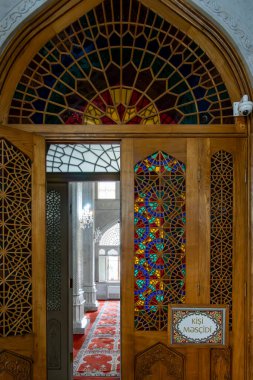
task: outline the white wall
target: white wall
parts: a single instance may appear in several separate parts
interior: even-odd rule
[[[253,0],[247,0],[189,0],[194,6],[209,16],[211,20],[225,32],[229,37],[241,54],[245,63],[248,72],[251,73],[251,78],[253,78]],[[14,30],[25,20],[35,14],[37,10],[53,1],[54,0],[0,0],[0,45],[2,49],[4,48],[10,39]]]

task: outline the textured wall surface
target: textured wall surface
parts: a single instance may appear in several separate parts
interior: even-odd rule
[[[237,48],[242,56],[248,70],[253,78],[253,24],[252,20],[253,16],[253,0],[216,0],[187,0],[192,4],[211,18],[216,25],[226,34]],[[2,49],[8,42],[16,28],[29,17],[33,16],[42,6],[53,1],[51,0],[0,0],[0,45]]]
[[[248,70],[251,74],[251,80],[253,76],[253,21],[252,23],[253,15],[253,0],[221,0],[217,1],[213,0],[190,0],[190,3],[194,5],[205,14],[209,16],[214,23],[230,38],[230,40],[239,51],[245,63],[248,67]]]

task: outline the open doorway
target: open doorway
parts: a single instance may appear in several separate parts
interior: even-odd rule
[[[73,375],[74,379],[86,378],[90,376],[101,378],[111,376],[120,379],[120,183],[116,181],[89,181],[70,183],[69,185],[72,208],[71,221],[71,248],[73,263],[73,366]]]
[[[47,153],[47,363],[49,380],[82,379],[110,377],[120,380],[120,180],[120,146],[116,144],[75,144],[50,144]]]

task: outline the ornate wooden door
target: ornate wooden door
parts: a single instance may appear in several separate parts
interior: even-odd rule
[[[45,146],[43,138],[11,128],[0,127],[0,143],[1,159],[0,163],[1,181],[0,197],[1,201],[1,217],[0,226],[1,230],[0,245],[1,266],[0,277],[1,286],[0,291],[1,304],[0,309],[0,378],[13,380],[19,378],[24,380],[33,379],[44,379],[46,366],[45,331],[45,231],[45,182],[44,167],[40,164],[45,161]]]
[[[229,379],[244,379],[244,347],[245,343],[244,320],[244,260],[246,249],[245,227],[246,223],[246,188],[245,179],[246,145],[243,139],[178,138],[154,139],[125,139],[122,144],[122,271],[122,379],[155,380],[167,380],[184,379],[188,380]],[[230,349],[220,350],[194,346],[174,348],[168,344],[168,305],[181,303],[198,305],[217,304],[225,304],[230,306],[230,347],[233,359],[230,371]]]

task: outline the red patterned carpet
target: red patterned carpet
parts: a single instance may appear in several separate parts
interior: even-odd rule
[[[98,380],[107,378],[111,380],[120,380],[120,301],[105,301],[100,303],[98,311],[91,313],[87,313],[87,315],[90,319],[91,323],[85,335],[74,335],[74,359],[73,370],[74,380],[91,380]]]

